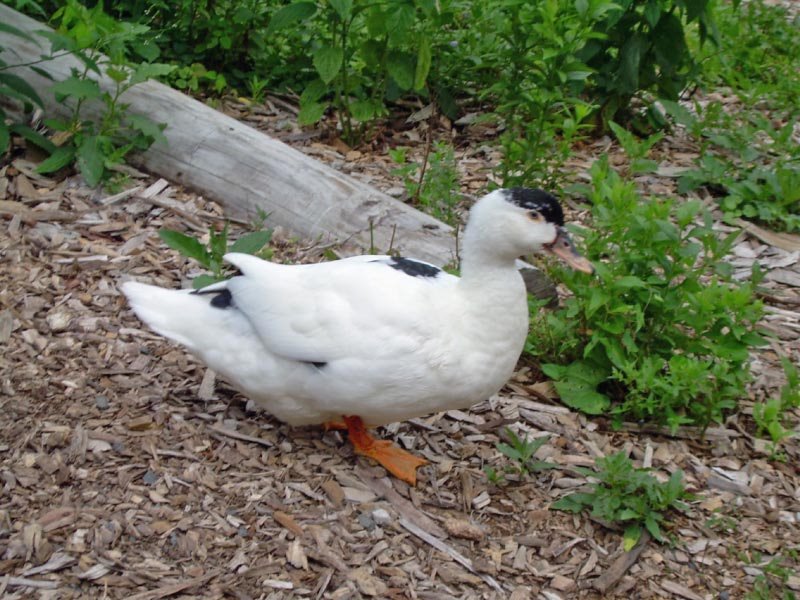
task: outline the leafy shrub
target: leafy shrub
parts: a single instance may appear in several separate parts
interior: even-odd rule
[[[290,40],[306,39],[305,48],[311,59],[316,78],[306,84],[302,94],[299,121],[304,124],[316,123],[332,104],[338,114],[344,138],[350,141],[357,140],[363,132],[363,124],[387,113],[384,102],[394,100],[411,91],[425,96],[436,40],[432,35],[452,20],[453,14],[449,9],[451,3],[426,0],[400,0],[389,3],[376,3],[365,0],[296,1],[278,10],[271,19],[268,32],[286,33]]]
[[[682,500],[688,497],[682,479],[683,473],[679,470],[675,471],[666,483],[661,483],[645,469],[635,468],[629,458],[620,452],[597,460],[598,472],[577,466],[580,473],[598,480],[588,492],[575,492],[564,497],[552,504],[551,508],[577,513],[589,507],[593,517],[605,522],[624,526],[623,546],[626,551],[631,549],[639,540],[645,528],[656,541],[665,542],[660,526],[664,523],[664,512],[670,509],[686,509]]]
[[[644,200],[637,194],[633,183],[624,181],[602,158],[591,169],[592,185],[583,190],[592,203],[593,229],[581,232],[587,254],[597,268],[593,277],[557,267],[553,272],[574,294],[555,312],[533,311],[532,328],[526,350],[543,361],[542,370],[553,379],[557,390],[565,404],[591,414],[611,413],[616,421],[626,418],[667,423],[672,429],[685,423],[706,426],[722,419],[725,411],[735,409],[749,379],[748,350],[763,342],[755,327],[762,313],[762,304],[754,299],[754,289],[760,279],[756,270],[748,283],[732,282],[729,265],[722,260],[737,236],[737,231],[721,240],[712,228],[713,220],[698,201],[677,204],[670,199]]]
[[[629,111],[631,99],[642,92],[653,92],[658,98],[676,100],[687,84],[697,76],[698,65],[686,40],[686,29],[689,24],[697,23],[701,44],[711,35],[716,40],[711,4],[708,0],[620,0],[614,9],[606,11],[604,19],[597,23],[595,31],[600,34],[586,44],[578,55],[593,71],[588,92],[600,105],[600,115],[604,123],[624,117]]]
[[[604,0],[592,0],[575,3],[547,0],[540,2],[521,0],[503,0],[496,2],[475,2],[471,10],[471,26],[462,32],[458,42],[461,47],[454,56],[467,66],[466,76],[473,79],[459,85],[466,87],[471,83],[481,90],[478,96],[492,104],[495,116],[505,126],[500,141],[505,153],[499,172],[506,187],[537,180],[545,187],[556,188],[562,179],[559,168],[569,155],[572,145],[587,127],[586,121],[593,108],[578,96],[591,71],[576,55],[589,41],[602,35],[594,31],[595,24],[614,5]]]

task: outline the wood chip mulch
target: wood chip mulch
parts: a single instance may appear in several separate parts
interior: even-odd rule
[[[452,411],[386,427],[381,433],[430,460],[413,489],[354,453],[338,431],[289,427],[264,414],[179,348],[151,333],[134,317],[116,288],[130,277],[172,287],[187,286],[195,268],[162,244],[156,233],[161,226],[201,233],[224,222],[221,207],[176,186],[132,172],[131,188],[115,195],[88,190],[77,176],[58,181],[36,175],[33,164],[20,157],[0,171],[0,480],[0,598],[21,598],[210,598],[261,599],[295,598],[546,599],[631,597],[700,599],[745,597],[772,558],[782,556],[790,570],[786,589],[800,591],[800,450],[796,438],[783,444],[784,461],[771,460],[768,443],[753,436],[752,401],[776,395],[783,383],[778,354],[800,357],[798,254],[778,249],[751,235],[742,236],[730,260],[743,276],[756,259],[768,270],[765,326],[777,336],[752,358],[756,379],[741,414],[701,438],[696,430],[682,428],[675,437],[635,425],[619,431],[562,407],[531,369],[522,366],[502,393],[466,411]],[[587,483],[577,468],[620,449],[664,479],[679,468],[695,496],[688,514],[673,515],[669,546],[645,539],[629,553],[621,549],[621,533],[587,517],[548,510],[550,503]],[[384,153],[349,149],[308,138],[297,145],[400,197],[403,191]],[[537,455],[557,468],[526,476],[508,474],[506,485],[490,485],[482,468],[502,470],[509,462],[495,448],[505,426],[528,436],[550,436]],[[492,151],[465,143],[457,154],[466,193],[477,193],[487,182]],[[320,260],[325,250],[278,231],[273,246],[277,260],[289,262]],[[302,134],[284,110],[266,105],[261,120],[286,121],[283,137]],[[571,168],[582,172],[595,153],[610,150],[603,139],[575,156]],[[671,189],[675,181],[666,169],[641,185]],[[680,154],[679,140],[664,140],[665,157]],[[409,127],[410,146],[425,137]]]

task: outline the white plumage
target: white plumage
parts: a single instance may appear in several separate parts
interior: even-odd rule
[[[183,345],[223,377],[279,419],[295,426],[335,421],[354,414],[370,425],[379,425],[449,409],[467,407],[496,393],[511,375],[524,344],[528,327],[527,292],[515,265],[515,258],[544,248],[562,256],[579,269],[590,270],[590,264],[573,252],[563,229],[563,215],[556,199],[540,190],[517,189],[492,191],[473,206],[464,236],[461,278],[419,261],[382,256],[362,256],[311,265],[280,265],[242,254],[228,254],[224,259],[238,268],[242,274],[197,292],[168,290],[133,281],[121,286],[136,314],[155,331]]]

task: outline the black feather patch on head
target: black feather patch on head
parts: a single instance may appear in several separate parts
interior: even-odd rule
[[[564,216],[563,211],[557,199],[552,195],[545,191],[540,189],[520,188],[511,188],[506,191],[506,199],[526,210],[535,211],[539,213],[549,222],[559,226],[564,226]]]
[[[420,277],[436,277],[441,273],[441,269],[424,262],[402,257],[392,257],[387,264],[392,268],[401,271],[409,276]]]

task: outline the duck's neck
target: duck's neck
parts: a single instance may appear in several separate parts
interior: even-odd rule
[[[461,286],[464,293],[470,296],[470,303],[478,310],[487,310],[491,312],[514,309],[518,312],[523,305],[527,311],[527,301],[524,282],[516,266],[516,257],[492,252],[486,252],[479,238],[481,232],[471,231],[467,228],[461,265]]]

